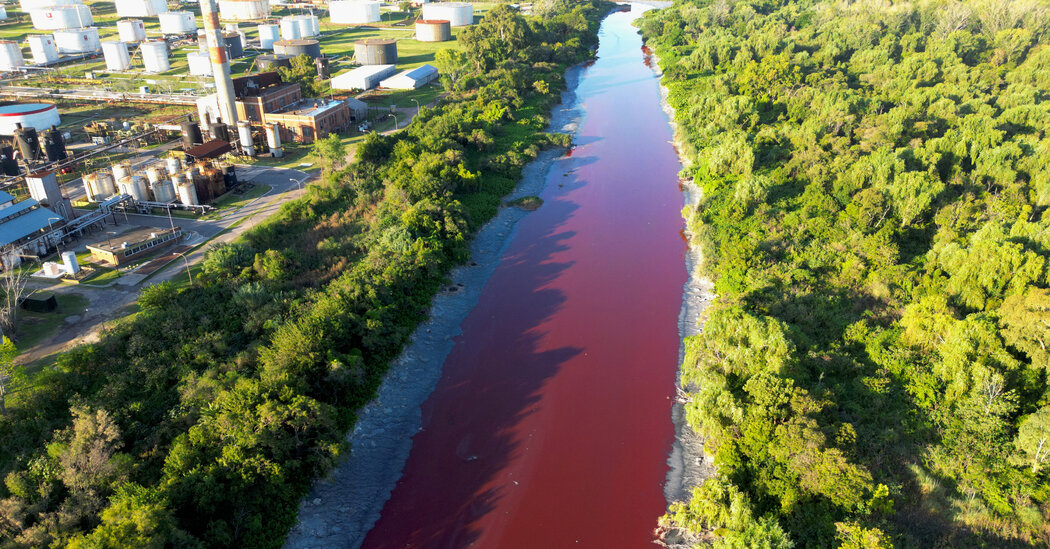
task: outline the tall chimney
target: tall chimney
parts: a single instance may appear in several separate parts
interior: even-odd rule
[[[212,72],[215,83],[219,109],[223,124],[234,127],[237,121],[237,115],[232,81],[225,43],[219,23],[218,9],[215,0],[200,0],[201,12],[204,25],[205,37],[209,52],[212,65]]]

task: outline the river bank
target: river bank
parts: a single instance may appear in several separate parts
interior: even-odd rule
[[[289,533],[285,548],[304,549],[315,547],[360,547],[369,531],[380,517],[380,513],[401,475],[412,446],[412,437],[421,430],[422,419],[421,406],[433,391],[441,376],[443,363],[453,348],[455,338],[462,333],[461,324],[478,302],[482,289],[495,270],[510,241],[517,223],[531,212],[518,207],[502,207],[498,214],[478,231],[472,243],[469,263],[452,270],[449,284],[435,297],[427,320],[419,325],[402,353],[392,364],[374,400],[361,410],[357,424],[347,439],[351,449],[349,456],[324,480],[317,482],[300,505],[298,525]],[[561,96],[561,103],[552,113],[549,131],[575,134],[581,113],[575,93],[583,66],[577,65],[566,72],[566,89]],[[555,161],[566,153],[565,149],[551,149],[543,152],[524,168],[522,178],[505,202],[539,194]]]

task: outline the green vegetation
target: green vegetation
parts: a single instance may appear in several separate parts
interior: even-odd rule
[[[1050,35],[1046,2],[916,0],[892,5],[824,0],[682,0],[646,16],[639,25],[659,56],[681,131],[681,149],[704,200],[685,214],[718,296],[700,336],[688,340],[681,378],[690,394],[687,418],[714,457],[718,474],[695,489],[691,502],[673,506],[662,526],[715,535],[717,547],[997,547],[1050,545],[1050,477],[1045,466],[1050,442],[1047,337],[1050,332],[1050,219],[1050,138]]]
[[[544,204],[542,198],[535,196],[526,196],[508,202],[507,206],[517,207],[525,210],[534,211]]]
[[[390,360],[396,356],[456,262],[464,261],[471,232],[492,215],[527,163],[544,147],[565,144],[567,137],[546,134],[547,113],[559,99],[565,67],[588,58],[606,3],[554,0],[543,17],[525,18],[505,6],[494,7],[463,43],[470,65],[443,105],[424,109],[411,126],[391,136],[370,133],[357,148],[357,161],[341,168],[333,164],[323,179],[235,243],[214,246],[200,265],[192,284],[181,281],[148,286],[138,299],[139,312],[110,328],[100,341],[59,356],[52,368],[41,369],[32,388],[18,394],[18,404],[0,419],[0,547],[278,547],[293,523],[300,498],[344,451],[344,434],[354,423],[356,410],[372,397]]]
[[[19,347],[25,349],[33,347],[41,341],[54,334],[69,316],[82,314],[89,304],[89,300],[85,297],[78,294],[56,294],[57,307],[55,311],[43,313],[21,310],[18,314],[19,319],[15,339]]]

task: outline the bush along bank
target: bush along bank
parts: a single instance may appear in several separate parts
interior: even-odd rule
[[[295,521],[296,506],[314,478],[324,474],[343,451],[343,434],[354,425],[355,411],[371,398],[390,360],[396,356],[452,266],[464,260],[470,234],[494,214],[526,163],[545,147],[569,145],[569,136],[543,133],[550,110],[558,101],[566,68],[590,57],[600,20],[610,4],[555,0],[536,4],[534,16],[523,16],[502,4],[460,35],[461,48],[438,55],[449,97],[437,108],[424,108],[410,127],[391,136],[372,134],[359,146],[354,164],[331,173],[234,244],[217,246],[206,255],[193,285],[158,284],[142,291],[138,312],[110,329],[97,344],[82,346],[58,357],[55,368],[37,377],[0,422],[0,474],[0,547],[278,547]]]
[[[681,379],[690,396],[686,417],[714,455],[717,474],[694,489],[690,501],[672,505],[661,526],[687,545],[708,540],[718,547],[971,547],[1044,546],[1050,542],[1050,395],[1047,388],[1050,269],[1048,104],[1050,41],[1044,2],[897,2],[892,10],[828,0],[683,0],[645,15],[639,26],[659,57],[690,167],[686,171],[704,191],[700,204],[686,214],[718,296],[700,335],[687,340]]]

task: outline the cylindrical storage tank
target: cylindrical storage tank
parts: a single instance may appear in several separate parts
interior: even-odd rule
[[[28,13],[30,10],[46,8],[55,6],[76,5],[82,4],[82,0],[20,0],[19,4],[21,11]]]
[[[254,156],[254,145],[252,137],[250,121],[242,120],[237,122],[237,130],[240,143],[242,149],[247,156]]]
[[[39,9],[34,9],[29,11],[33,27],[39,30],[54,30],[85,27],[93,24],[93,18],[89,8],[83,5],[66,5],[64,6],[55,6]]]
[[[264,123],[264,129],[270,154],[273,157],[278,158],[283,156],[283,149],[282,149],[278,125],[274,123]]]
[[[33,57],[34,63],[38,65],[49,65],[58,61],[59,57],[57,47],[52,36],[48,35],[32,35],[27,38]]]
[[[316,34],[313,21],[311,15],[300,15],[294,17],[296,23],[299,28],[299,32],[300,38],[311,38],[317,35]]]
[[[280,40],[280,26],[273,24],[263,24],[257,26],[260,42],[260,47],[263,49],[273,50],[273,43]]]
[[[473,8],[472,4],[464,2],[444,2],[440,3],[427,3],[422,6],[422,15],[424,20],[448,20],[452,27],[468,26],[473,24]]]
[[[373,23],[381,20],[380,3],[375,1],[343,0],[333,0],[329,3],[330,17],[332,24],[349,24],[353,25]]]
[[[280,33],[283,40],[297,40],[302,38],[300,28],[294,16],[285,16],[280,21]]]
[[[189,67],[189,71],[191,75],[200,76],[209,76],[212,74],[212,70],[210,56],[205,52],[191,52],[187,54],[187,59]]]
[[[131,175],[131,169],[130,164],[126,162],[112,164],[112,167],[111,167],[114,180],[118,182],[122,180],[122,179]]]
[[[82,178],[83,186],[84,184],[85,195],[88,201],[95,202],[100,200],[100,194],[98,187],[96,174],[85,174]]]
[[[107,70],[114,71],[126,71],[130,66],[130,59],[127,44],[121,41],[106,41],[101,44]]]
[[[6,8],[5,7],[0,7],[0,20],[5,20],[9,17],[7,15]]]
[[[355,42],[354,46],[355,56],[355,60],[362,65],[394,65],[398,61],[396,39],[367,39]]]
[[[256,65],[259,71],[275,71],[279,69],[279,67],[291,67],[291,61],[292,57],[287,55],[260,55],[255,58]]]
[[[161,32],[166,35],[175,35],[194,34],[197,28],[194,14],[188,11],[177,11],[160,14],[159,21]]]
[[[228,59],[236,59],[244,56],[243,45],[239,33],[235,32],[222,33],[226,45],[227,55]]]
[[[167,43],[161,39],[156,41],[151,41],[143,42],[140,47],[144,65],[145,72],[156,73],[167,72],[170,68],[170,61],[168,57],[168,50]]]
[[[181,164],[180,160],[176,157],[170,157],[165,160],[165,166],[167,174],[177,174],[181,169]]]
[[[174,201],[176,197],[175,189],[170,179],[165,178],[151,184],[151,188],[154,201],[166,203]]]
[[[274,50],[275,54],[279,54],[288,55],[294,57],[304,54],[308,55],[313,58],[317,58],[321,56],[320,46],[318,40],[283,40],[274,43]]]
[[[25,66],[25,62],[22,54],[20,45],[16,42],[9,40],[0,40],[0,70],[13,70],[19,67]]]
[[[200,177],[200,170],[194,167],[190,167],[184,171],[183,176],[187,183],[195,183]]]
[[[204,29],[199,29],[197,33],[198,48],[200,52],[208,53],[208,50],[207,42]]]
[[[450,21],[446,20],[420,20],[415,23],[416,40],[423,42],[439,42],[448,41],[452,38]]]
[[[181,131],[184,150],[203,143],[203,138],[199,124],[189,121],[185,121],[181,123]],[[169,173],[175,173],[179,170],[174,170],[168,169]]]
[[[71,29],[55,31],[54,36],[59,53],[81,54],[86,53],[95,53],[101,49],[101,44],[99,38],[98,29],[94,27]]]
[[[269,18],[269,5],[267,0],[219,0],[218,5],[220,17],[225,20],[254,20]]]
[[[191,181],[187,181],[183,178],[179,178],[183,180],[176,187],[178,199],[182,204],[189,205],[199,205],[195,184]]]
[[[166,171],[164,167],[159,165],[157,166],[152,166],[146,169],[146,178],[150,185],[152,185],[160,180],[166,176]]]
[[[136,201],[148,201],[149,197],[145,178],[138,176],[126,176],[118,180],[118,184],[121,193],[130,195]]]
[[[167,0],[115,0],[115,6],[118,17],[153,17],[168,11]]]
[[[117,22],[117,27],[120,40],[126,43],[133,43],[145,40],[145,31],[143,21],[136,19],[125,19]]]
[[[98,190],[102,198],[107,198],[116,194],[116,188],[115,181],[112,174],[106,170],[101,170],[96,173]]]
[[[40,131],[46,130],[52,126],[57,126],[61,124],[57,108],[54,104],[46,103],[18,103],[9,102],[0,104],[0,135],[10,136],[14,135],[17,123],[24,128],[30,128]]]

